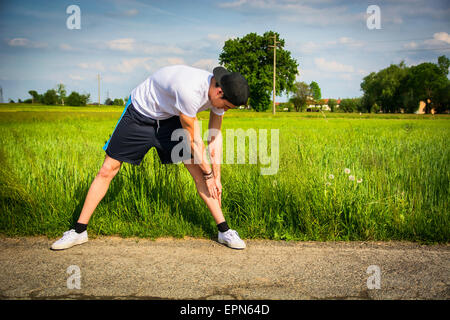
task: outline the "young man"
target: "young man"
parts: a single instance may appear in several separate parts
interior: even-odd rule
[[[64,233],[63,237],[54,243],[51,248],[55,250],[62,250],[88,241],[87,225],[91,216],[108,189],[111,181],[120,169],[122,162],[139,165],[150,148],[155,147],[163,165],[173,163],[172,149],[181,142],[172,140],[172,133],[178,129],[184,129],[189,141],[185,141],[192,153],[178,154],[195,181],[198,193],[209,209],[218,227],[218,241],[234,249],[244,249],[245,245],[236,231],[229,228],[221,211],[221,198],[222,190],[220,170],[220,162],[222,150],[222,137],[220,132],[224,111],[245,104],[249,95],[249,87],[244,77],[238,73],[231,73],[222,67],[215,68],[212,74],[206,71],[186,66],[177,65],[162,68],[155,73],[133,90],[126,106],[110,138],[103,148],[106,153],[104,163],[90,187],[78,220],[74,228]],[[210,108],[208,148],[212,165],[207,160],[205,147],[200,132],[196,114]]]

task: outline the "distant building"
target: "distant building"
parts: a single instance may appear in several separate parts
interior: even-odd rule
[[[311,96],[308,96],[307,105],[308,103],[307,111],[320,111],[318,110],[327,111],[331,111],[331,109],[328,105],[328,103],[329,99],[323,99],[319,101],[315,101]],[[336,108],[340,108],[339,107],[341,100],[342,99],[338,99],[337,102]]]
[[[416,114],[425,114],[425,109],[426,103],[424,101],[420,101],[419,105],[419,109],[414,113]],[[431,110],[431,114],[435,114],[436,112],[435,108],[432,108]],[[428,103],[430,103],[430,101],[428,98]]]

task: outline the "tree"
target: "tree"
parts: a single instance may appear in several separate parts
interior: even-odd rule
[[[337,105],[337,101],[334,99],[329,99],[328,101],[328,105],[332,113],[333,112],[334,112]]]
[[[321,90],[317,82],[313,81],[312,81],[310,85],[309,85],[311,93],[314,99],[314,100],[319,101],[321,98]]]
[[[113,105],[113,100],[109,98],[107,98],[104,103],[106,105]]]
[[[450,64],[450,60],[445,56],[439,56],[437,64],[428,62],[413,66],[407,68],[403,61],[397,65],[391,65],[387,68],[383,69],[378,72],[373,72],[364,78],[361,84],[361,88],[364,93],[361,102],[361,108],[370,111],[374,111],[375,104],[383,112],[398,112],[402,109],[409,113],[415,112],[418,109],[420,101],[425,102],[425,112],[429,113],[433,107],[439,112],[445,112],[447,104],[445,88],[448,88],[449,81],[447,77]]]
[[[124,103],[123,99],[114,99],[113,104],[114,105],[119,106],[123,106],[124,104]]]
[[[440,90],[447,85],[448,81],[447,77],[438,65],[426,62],[416,66],[412,66],[405,82],[406,87],[412,89],[412,100],[418,103],[423,100],[425,104],[425,113],[430,113],[434,105],[439,105],[439,94]]]
[[[289,100],[294,106],[295,109],[298,113],[298,111],[302,112],[304,107],[306,107],[307,98],[311,95],[310,88],[305,82],[296,82],[292,91],[291,89],[292,96]]]
[[[446,81],[448,83],[439,90],[438,91],[436,95],[436,101],[435,105],[436,109],[436,112],[439,113],[449,112],[450,108],[450,81]]]
[[[250,33],[241,38],[227,40],[219,57],[219,63],[232,72],[239,72],[247,79],[250,90],[249,104],[257,111],[262,111],[267,110],[270,106],[270,95],[273,89],[273,48],[268,47],[273,44],[273,36],[276,35],[278,40],[276,56],[276,94],[279,95],[283,92],[287,92],[293,89],[295,78],[298,73],[298,64],[291,56],[290,52],[284,49],[285,41],[280,38],[279,34],[272,31],[270,31],[261,36],[255,33]]]
[[[369,111],[375,103],[381,106],[383,112],[396,112],[400,111],[401,103],[401,94],[404,89],[403,84],[408,73],[408,69],[403,61],[400,64],[396,65],[391,64],[388,68],[383,69],[376,73],[373,72],[364,78],[361,84],[361,88],[364,93],[362,101],[362,108]]]
[[[443,74],[447,76],[449,71],[450,64],[450,60],[445,56],[442,56],[438,57],[438,65],[441,72]]]
[[[63,105],[64,105],[64,101],[66,97],[67,91],[66,93],[65,85],[61,83],[59,84],[57,84],[56,89],[58,96],[58,102]]]
[[[348,98],[346,99],[342,99],[340,103],[340,110],[342,110],[344,112],[353,112],[358,111],[358,110],[360,107],[360,98]]]
[[[90,96],[90,94],[81,95],[77,92],[73,91],[66,99],[67,105],[74,106],[82,106],[86,105],[89,100]]]
[[[40,103],[42,99],[42,95],[39,95],[37,91],[33,90],[31,90],[27,92],[32,96],[32,103]]]
[[[81,105],[85,106],[86,105],[87,105],[90,99],[90,94],[88,93],[86,94],[81,94],[80,97],[81,101],[80,99]]]
[[[50,89],[46,91],[42,98],[42,103],[46,105],[53,105],[57,104],[58,100],[58,96],[56,90],[52,89]]]

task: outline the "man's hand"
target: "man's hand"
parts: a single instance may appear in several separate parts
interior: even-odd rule
[[[214,199],[219,200],[219,206],[220,204],[220,199],[218,191],[218,187],[216,184],[216,180],[215,178],[211,178],[205,180],[209,193]]]

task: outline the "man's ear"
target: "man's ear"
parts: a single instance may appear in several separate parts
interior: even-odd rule
[[[217,87],[217,95],[220,95],[218,96],[223,97],[224,93],[221,87]]]

